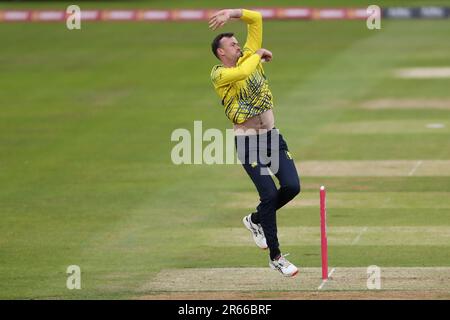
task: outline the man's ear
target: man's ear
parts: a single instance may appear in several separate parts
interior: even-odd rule
[[[225,53],[224,49],[219,47],[217,50],[218,55],[221,56],[225,55]]]

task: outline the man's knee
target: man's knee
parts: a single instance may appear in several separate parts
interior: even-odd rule
[[[265,190],[265,191],[261,197],[261,202],[269,204],[276,204],[278,196],[278,192],[276,188],[275,187],[267,190]]]

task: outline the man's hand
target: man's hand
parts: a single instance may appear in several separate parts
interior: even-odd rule
[[[270,51],[266,49],[262,48],[258,50],[257,49],[256,54],[257,54],[261,56],[261,60],[266,62],[270,62],[271,61],[273,56],[271,51]]]
[[[221,27],[227,23],[230,19],[235,18],[240,18],[242,15],[242,10],[240,9],[224,9],[226,10],[221,10],[217,12],[210,18],[209,23],[209,27],[213,30],[215,30]]]

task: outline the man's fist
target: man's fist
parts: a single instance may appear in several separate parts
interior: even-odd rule
[[[261,56],[261,60],[266,62],[270,62],[271,61],[273,56],[271,51],[270,51],[266,49],[262,48],[258,50],[257,49],[256,54],[257,54]]]

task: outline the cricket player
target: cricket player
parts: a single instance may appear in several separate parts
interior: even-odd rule
[[[239,19],[247,23],[247,37],[246,42],[242,48],[233,33],[222,33],[216,36],[212,43],[212,52],[222,63],[214,66],[211,72],[211,80],[224,108],[225,114],[234,126],[236,148],[238,156],[245,170],[255,185],[260,197],[260,202],[255,212],[244,217],[243,222],[246,228],[250,231],[257,246],[263,249],[269,248],[269,266],[287,277],[295,276],[298,272],[298,268],[287,260],[280,250],[277,234],[276,211],[282,207],[296,196],[300,191],[300,180],[294,162],[283,137],[275,127],[273,109],[273,99],[263,67],[262,62],[271,62],[273,55],[269,50],[262,48],[262,17],[259,12],[243,9],[227,9],[216,12],[209,21],[209,27],[213,30],[220,28],[232,19]],[[278,190],[272,175],[278,179],[280,186]],[[275,171],[270,165],[277,162]]]

